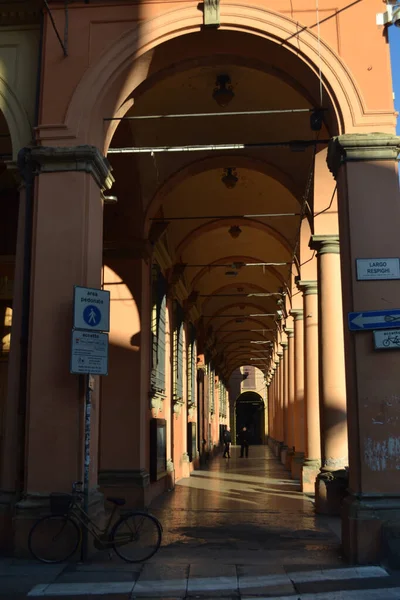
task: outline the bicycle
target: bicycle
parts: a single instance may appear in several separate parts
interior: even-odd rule
[[[50,508],[51,514],[38,519],[31,528],[28,538],[28,548],[34,558],[45,563],[58,563],[66,561],[74,555],[82,543],[82,528],[86,529],[93,538],[95,547],[100,550],[114,550],[119,557],[130,563],[142,562],[152,557],[159,549],[162,539],[162,527],[157,518],[147,512],[139,511],[130,511],[123,515],[119,510],[126,502],[124,498],[107,497],[107,501],[115,505],[104,530],[97,526],[81,506],[83,497],[82,482],[74,482],[72,488],[72,494],[54,493],[50,494]],[[119,511],[120,518],[112,525],[116,511]]]

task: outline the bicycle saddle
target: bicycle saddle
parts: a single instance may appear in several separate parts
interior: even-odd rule
[[[113,503],[118,506],[122,506],[125,505],[126,501],[125,499],[116,497],[107,497],[107,501]]]

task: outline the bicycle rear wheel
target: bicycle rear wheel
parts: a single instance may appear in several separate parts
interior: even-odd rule
[[[67,560],[75,553],[79,546],[81,541],[81,531],[77,524],[70,517],[66,516],[51,515],[41,518],[35,523],[30,531],[28,538],[28,548],[32,555],[38,560],[45,563],[59,563]]]
[[[111,533],[111,538],[114,545],[114,549],[117,555],[124,560],[132,563],[145,561],[155,554],[161,545],[162,533],[162,529],[158,520],[153,516],[143,512],[132,512],[122,517],[115,525]]]

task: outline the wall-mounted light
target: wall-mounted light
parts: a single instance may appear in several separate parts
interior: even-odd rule
[[[232,89],[231,80],[229,75],[223,74],[217,76],[216,83],[212,96],[219,106],[223,108],[227,106],[231,102],[235,95]]]
[[[224,170],[224,174],[221,179],[221,180],[228,189],[233,189],[236,185],[238,181],[238,176],[237,178],[235,167],[228,167]]]
[[[225,274],[227,276],[234,277],[238,275],[238,272],[237,271],[229,270],[231,271],[226,271]]]

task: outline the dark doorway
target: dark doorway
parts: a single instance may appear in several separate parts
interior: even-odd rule
[[[237,435],[241,431],[244,426],[249,430],[249,441],[251,445],[256,445],[263,444],[264,440],[264,403],[260,395],[255,392],[245,392],[240,395],[236,402],[236,431]]]

